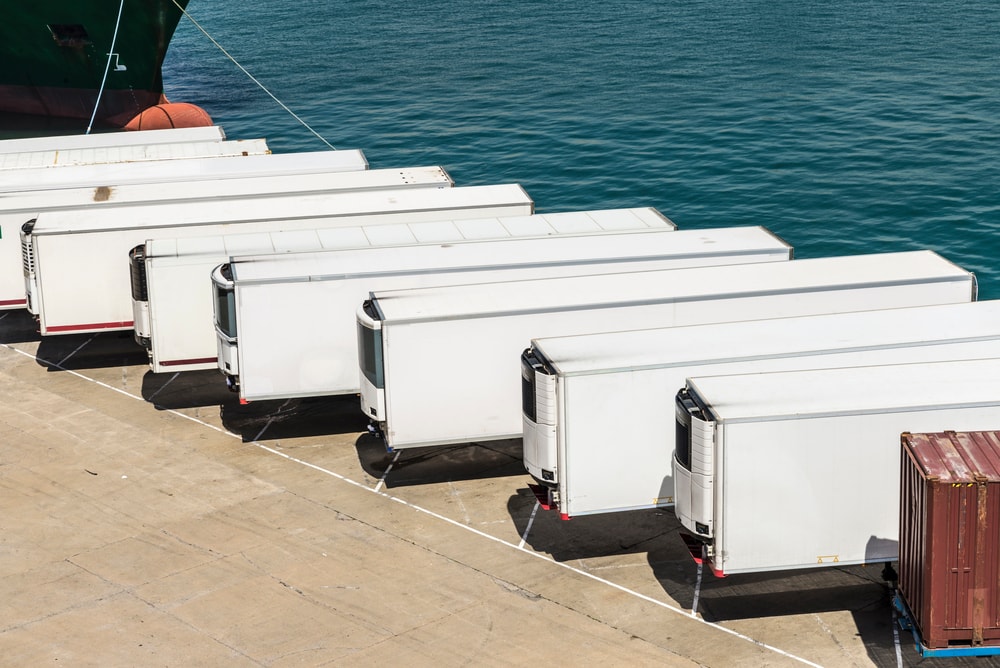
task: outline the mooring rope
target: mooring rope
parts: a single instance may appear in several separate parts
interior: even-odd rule
[[[171,0],[188,20],[189,20],[234,64],[252,81],[277,103],[282,108],[327,146],[331,149],[336,150],[327,140],[283,103],[273,94],[243,66],[197,22],[176,0]]]
[[[124,0],[121,0],[119,8],[115,27],[106,65],[92,115],[87,127],[85,134],[89,135],[91,131],[99,106],[105,85],[112,57],[114,56],[117,36],[119,31],[121,18],[124,4]]]

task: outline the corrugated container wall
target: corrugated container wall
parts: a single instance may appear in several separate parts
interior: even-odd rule
[[[899,592],[907,603],[926,646],[930,648],[984,645],[1000,645],[1000,431],[983,432],[902,433],[899,569]]]

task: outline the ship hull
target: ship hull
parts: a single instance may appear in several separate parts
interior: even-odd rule
[[[19,3],[17,11],[7,11],[0,32],[0,112],[42,116],[88,119],[94,116],[97,123],[121,126],[142,111],[163,101],[161,65],[182,12],[172,0],[73,0],[48,0],[35,3]],[[115,29],[120,5],[122,9],[117,35]],[[188,0],[178,0],[182,8]]]

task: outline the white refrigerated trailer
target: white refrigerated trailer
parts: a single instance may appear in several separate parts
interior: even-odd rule
[[[689,507],[674,507],[683,525],[704,542],[704,553],[716,575],[893,561],[898,557],[901,432],[923,432],[995,430],[1000,419],[1000,358],[689,378],[677,397],[680,464],[704,493]]]
[[[811,314],[972,301],[977,291],[974,276],[929,250],[768,263],[432,288],[376,292],[358,312],[363,411],[376,422],[390,449],[521,437],[523,431],[518,357],[532,338]]]
[[[21,237],[28,310],[38,318],[41,335],[132,329],[129,252],[137,245],[157,236],[192,237],[216,236],[236,232],[313,229],[324,226],[329,227],[434,220],[449,217],[472,218],[530,214],[534,203],[518,184],[499,185],[447,188],[414,188],[342,193],[301,194],[278,197],[251,197],[220,201],[207,200],[118,207],[108,211],[83,210],[44,212],[21,228]]]
[[[32,152],[120,146],[161,144],[200,141],[221,141],[227,138],[221,126],[203,126],[188,128],[173,128],[153,130],[105,132],[89,134],[61,135],[38,137],[28,137],[0,140],[0,154]]]
[[[52,168],[61,168],[79,165],[113,163],[128,163],[155,160],[170,160],[205,157],[238,156],[269,153],[266,140],[261,138],[245,140],[204,141],[81,148],[66,150],[52,150],[17,153],[0,153],[0,173],[13,170],[30,170]]]
[[[291,173],[210,180],[176,181],[19,192],[0,196],[0,309],[20,308],[25,306],[25,287],[18,231],[24,223],[44,212],[85,209],[89,207],[104,211],[121,206],[167,202],[232,200],[246,197],[285,196],[295,193],[354,192],[380,189],[418,187],[452,187],[453,181],[441,167],[429,166],[399,169]]]
[[[523,453],[526,470],[540,483],[542,503],[557,509],[564,518],[583,515],[681,505],[672,472],[676,425],[670,407],[687,377],[698,376],[996,356],[1000,358],[1000,300],[689,326],[536,339],[521,357],[524,418]],[[680,486],[690,496],[690,485]]]
[[[160,183],[176,181],[214,181],[220,179],[284,174],[368,170],[368,161],[360,150],[340,150],[279,154],[239,155],[136,162],[77,165],[45,170],[31,169],[5,171],[0,179],[0,200],[4,197],[3,193],[85,187],[113,189],[117,186],[140,183]]]
[[[220,368],[219,353],[213,321],[213,300],[208,278],[216,267],[239,255],[228,273],[240,279],[240,291],[293,291],[292,302],[271,304],[272,316],[257,311],[241,312],[240,319],[276,320],[278,312],[296,313],[292,321],[269,323],[276,328],[292,328],[282,346],[305,335],[316,346],[324,335],[307,322],[333,317],[325,306],[316,311],[318,294],[297,295],[302,281],[336,281],[344,271],[340,256],[325,256],[316,252],[391,246],[439,245],[491,239],[509,239],[635,231],[674,230],[676,225],[653,208],[615,211],[586,211],[486,219],[447,220],[221,236],[189,239],[153,239],[132,251],[133,318],[136,340],[149,351],[151,369],[155,372]],[[218,299],[232,300],[232,282],[217,275]],[[353,343],[355,336],[354,311],[361,298],[351,304],[344,320]],[[231,361],[229,369],[236,369],[234,342],[225,344],[223,358]],[[356,354],[349,360],[350,386],[357,392]],[[274,360],[296,353],[268,345]],[[289,258],[271,258],[266,255],[292,253]],[[337,291],[337,284],[326,284],[323,289]],[[272,284],[280,281],[289,284],[280,288]],[[335,388],[344,386],[330,378]],[[248,273],[254,280],[241,280]],[[301,320],[302,327],[292,327]]]
[[[792,248],[761,227],[682,231],[635,232],[624,229],[634,217],[634,210],[620,210],[616,227],[624,231],[582,235],[569,235],[321,253],[237,259],[228,266],[228,282],[223,276],[225,268],[213,274],[220,308],[228,304],[219,327],[219,366],[246,400],[357,393],[359,387],[356,309],[372,291],[493,281],[510,281],[553,277],[739,263],[790,261]],[[656,212],[645,210],[644,219]]]

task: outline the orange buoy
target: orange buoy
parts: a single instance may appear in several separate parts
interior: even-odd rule
[[[124,126],[124,130],[148,130],[210,126],[214,123],[208,113],[196,105],[187,103],[168,103],[152,106],[141,112]]]

